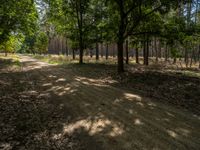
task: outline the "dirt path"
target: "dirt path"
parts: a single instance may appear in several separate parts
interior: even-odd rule
[[[117,81],[109,79],[101,79],[94,77],[90,77],[79,74],[75,74],[73,70],[77,68],[66,68],[48,64],[31,58],[27,56],[20,56],[23,67],[22,73],[15,74],[16,82],[20,81],[20,84],[24,85],[30,82],[30,87],[24,90],[24,99],[32,99],[36,108],[33,114],[39,116],[38,120],[33,120],[33,124],[39,125],[35,122],[41,122],[40,131],[32,132],[32,139],[43,139],[43,147],[34,147],[35,144],[26,141],[24,145],[24,149],[50,149],[49,144],[52,149],[65,149],[104,150],[131,150],[135,149],[142,150],[172,150],[176,149],[181,150],[200,150],[200,118],[194,115],[189,112],[172,107],[139,95],[132,89],[125,89],[118,86],[113,86]],[[1,148],[9,147],[9,142],[4,142],[0,147]],[[19,142],[15,149],[20,149],[23,144]],[[30,97],[26,98],[27,94]]]

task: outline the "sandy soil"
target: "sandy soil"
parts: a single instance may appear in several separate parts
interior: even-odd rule
[[[0,115],[0,149],[44,149],[103,150],[175,150],[200,150],[200,117],[188,111],[174,107],[147,97],[142,96],[130,88],[121,87],[117,82],[111,78],[102,78],[90,76],[90,72],[86,75],[78,72],[74,66],[66,67],[51,65],[26,56],[19,56],[22,63],[21,69],[15,72],[0,72],[1,98]]]

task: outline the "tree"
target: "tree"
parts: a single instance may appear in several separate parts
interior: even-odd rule
[[[17,37],[17,35],[12,35],[8,37],[10,38],[5,41],[1,43],[0,47],[0,51],[4,52],[5,54],[6,57],[7,55],[7,53],[13,53],[19,50],[21,46],[22,42],[21,44],[20,37]]]
[[[42,54],[47,52],[48,48],[48,35],[47,37],[46,33],[40,31],[37,35],[36,38],[35,45],[34,46],[37,53]]]
[[[115,19],[116,17],[116,24],[118,28],[117,36],[118,54],[118,71],[119,73],[124,72],[123,52],[123,44],[125,40],[129,35],[133,34],[136,28],[150,15],[154,12],[159,11],[163,13],[169,11],[169,10],[172,5],[178,3],[174,0],[159,0],[155,1],[149,0],[137,0],[133,1],[129,0],[110,0],[109,7],[112,7],[113,14],[116,14]]]
[[[9,36],[11,36],[13,32],[23,32],[24,34],[28,33],[33,32],[36,24],[37,18],[37,13],[34,1],[32,0],[0,0],[0,24],[0,44],[6,41],[7,40],[9,40]]]

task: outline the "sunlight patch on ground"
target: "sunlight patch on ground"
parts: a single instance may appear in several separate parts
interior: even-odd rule
[[[102,87],[106,87],[110,86],[106,84],[112,84],[117,82],[114,80],[100,79],[92,79],[84,77],[76,77],[75,80],[82,83],[86,85],[92,85]]]
[[[57,78],[57,76],[51,75],[49,75],[49,78]]]
[[[52,83],[47,83],[43,84],[44,87],[51,86],[52,86]]]
[[[117,124],[107,119],[97,119],[93,120],[89,119],[84,119],[74,122],[76,123],[66,124],[63,129],[63,133],[61,134],[66,134],[71,135],[77,130],[83,128],[92,136],[103,131],[107,126],[111,127],[111,129],[112,130],[108,131],[108,135],[114,137],[123,134],[124,130]],[[62,135],[55,135],[55,138],[59,138],[57,137]]]
[[[124,132],[125,131],[118,126],[119,125],[113,124],[113,128],[111,132],[108,134],[112,137],[115,137],[123,134]]]
[[[167,115],[171,117],[175,117],[175,115],[171,113],[167,112],[166,113]]]
[[[72,89],[72,87],[68,86],[54,86],[52,87],[46,91],[49,92],[54,92],[56,95],[61,96],[65,95],[66,94],[71,94],[77,91],[77,89]]]
[[[143,125],[144,124],[141,120],[137,118],[137,119],[134,120],[134,124],[137,125]]]
[[[167,130],[167,132],[171,137],[176,138],[177,136],[177,135],[174,131],[170,130]]]
[[[67,80],[63,78],[59,78],[61,79],[56,80],[56,83],[61,82],[65,82]]]
[[[133,101],[142,101],[142,98],[138,95],[133,94],[129,93],[124,93],[124,97],[128,100]]]
[[[183,128],[179,128],[175,130],[178,132],[179,132],[184,136],[189,136],[190,132],[189,130]]]
[[[0,150],[2,147],[2,150],[8,150],[12,149],[12,146],[8,143],[0,143]]]
[[[113,103],[114,104],[116,104],[122,102],[124,100],[116,98]]]

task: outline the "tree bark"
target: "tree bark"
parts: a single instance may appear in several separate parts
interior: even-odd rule
[[[103,48],[103,44],[102,42],[100,47],[101,51],[101,57],[102,59],[104,55],[103,51],[104,53]]]
[[[187,68],[188,66],[188,51],[186,47],[185,49],[185,60],[184,58],[186,66]]]
[[[83,64],[83,46],[82,35],[79,37],[81,38],[80,43],[80,48],[79,61],[80,64]]]
[[[137,45],[136,46],[136,50],[135,48],[136,53],[135,57],[136,55],[136,63],[139,64],[139,53]]]
[[[75,50],[73,48],[72,52],[73,54],[73,60],[75,60]]]
[[[99,47],[97,41],[96,44],[96,60],[99,60]]]
[[[106,60],[108,60],[108,42],[106,45]]]
[[[200,68],[200,44],[198,47],[198,56],[199,66],[199,70]]]
[[[156,57],[155,55],[156,59],[156,62],[158,62],[158,53],[157,44],[157,40],[155,36],[154,43],[155,53]]]
[[[159,40],[159,53],[158,57],[161,58],[162,58],[162,51],[161,40]]]
[[[126,40],[126,64],[129,64],[129,57],[128,44],[128,40]]]
[[[165,55],[165,61],[168,61],[168,47],[166,43]]]
[[[143,64],[146,65],[146,39],[144,37],[143,48]]]
[[[147,43],[146,48],[146,56],[145,54],[146,58],[145,56],[146,62],[145,60],[146,64],[144,65],[148,66],[149,64],[149,38],[147,36],[147,38],[146,45]]]
[[[68,43],[67,39],[66,38],[66,44],[65,53],[68,57],[69,54]]]
[[[124,68],[123,55],[123,39],[119,39],[117,44],[118,50],[118,73],[123,73],[124,72]]]

